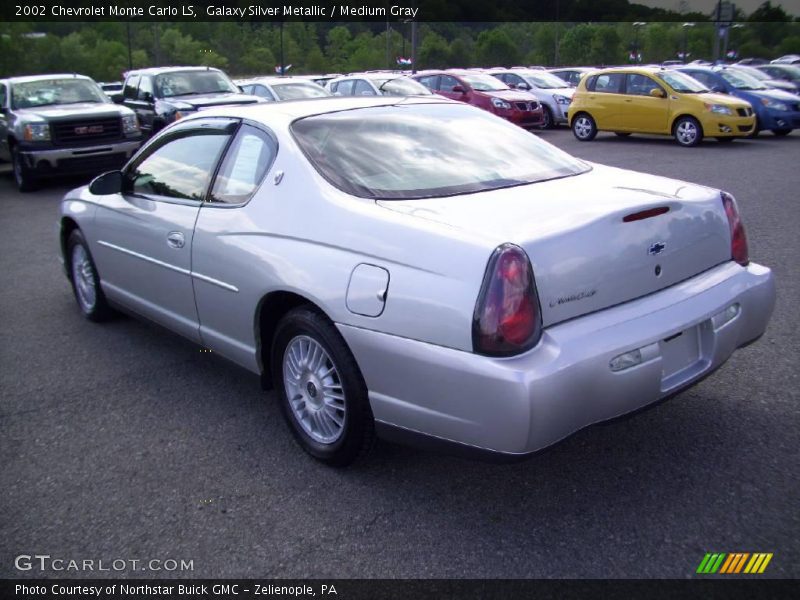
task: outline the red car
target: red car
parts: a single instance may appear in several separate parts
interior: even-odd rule
[[[414,78],[437,94],[482,108],[525,128],[541,127],[544,123],[543,109],[535,96],[526,92],[513,90],[499,80],[489,75],[479,72],[463,70],[449,70],[447,71],[428,71],[418,74]]]

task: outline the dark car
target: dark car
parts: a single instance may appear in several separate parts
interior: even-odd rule
[[[206,67],[162,67],[130,71],[127,75],[123,90],[123,104],[135,111],[139,119],[143,133],[147,136],[151,135],[175,120],[199,110],[216,106],[252,104],[262,102],[260,98],[244,94],[230,79],[225,73],[217,69]]]
[[[776,135],[786,135],[796,128],[800,128],[800,96],[785,91],[770,88],[757,79],[739,70],[723,67],[687,67],[678,69],[699,81],[713,91],[728,94],[745,100],[751,104],[757,118],[753,136],[762,130],[770,130]]]
[[[14,178],[19,190],[25,192],[36,188],[42,179],[61,174],[93,174],[119,167],[126,162],[140,146],[141,134],[136,116],[130,109],[114,104],[91,78],[75,74],[51,74],[0,79],[0,158],[12,161]]]
[[[541,127],[544,123],[544,111],[536,97],[528,92],[513,90],[500,80],[485,73],[461,70],[450,71],[427,71],[413,77],[433,92],[450,99],[467,103],[491,112],[524,128]]]
[[[565,67],[552,69],[548,71],[565,81],[572,87],[576,87],[584,75],[596,69],[590,67]]]

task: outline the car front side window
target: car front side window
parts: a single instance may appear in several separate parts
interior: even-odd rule
[[[126,177],[125,191],[138,195],[157,196],[174,199],[202,201],[205,197],[212,174],[222,152],[226,146],[230,137],[226,131],[214,129],[200,129],[192,131],[182,132],[175,138],[160,146],[129,170]]]

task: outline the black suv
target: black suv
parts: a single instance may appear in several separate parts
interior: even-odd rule
[[[129,71],[124,82],[122,103],[136,112],[144,135],[150,136],[177,119],[200,109],[218,106],[249,104],[262,102],[261,98],[243,94],[224,72],[210,67],[161,67]]]

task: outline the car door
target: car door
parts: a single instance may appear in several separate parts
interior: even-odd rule
[[[370,83],[363,79],[356,79],[353,88],[353,95],[358,96],[377,96],[377,93]]]
[[[467,102],[468,100],[468,94],[463,92],[468,92],[469,90],[468,86],[455,77],[448,75],[441,75],[439,79],[437,93],[450,99]],[[463,91],[453,91],[457,86],[461,87]]]
[[[669,114],[669,101],[665,90],[653,79],[643,74],[630,73],[626,74],[623,111],[619,131],[638,132],[667,133]],[[653,89],[660,89],[664,97],[650,96]]]
[[[252,198],[271,168],[277,154],[278,144],[271,132],[261,126],[243,123],[223,160],[206,202],[202,205],[197,220],[192,247],[192,264],[196,304],[199,316],[201,337],[206,347],[250,369],[257,370],[255,360],[254,311],[262,292],[270,283],[270,265],[259,265],[253,250],[254,211],[269,215],[273,185],[264,184],[266,194]],[[268,237],[269,231],[258,231]],[[282,257],[281,262],[291,257]]]
[[[188,121],[178,124],[148,147],[123,170],[123,193],[105,196],[97,209],[91,243],[92,251],[105,291],[109,298],[195,341],[200,341],[192,278],[191,249],[195,222],[221,156],[239,123],[237,119],[215,118]]]
[[[6,160],[10,160],[10,150],[8,144],[9,116],[8,90],[7,86],[4,82],[0,82],[0,158]]]
[[[588,101],[586,107],[591,115],[595,120],[598,128],[605,130],[624,130],[624,115],[625,98],[622,92],[624,81],[624,73],[603,73],[593,77],[587,86],[587,97]]]
[[[148,134],[154,132],[155,108],[155,96],[153,82],[153,78],[148,75],[142,75],[138,87],[136,99],[136,111],[142,130]]]

